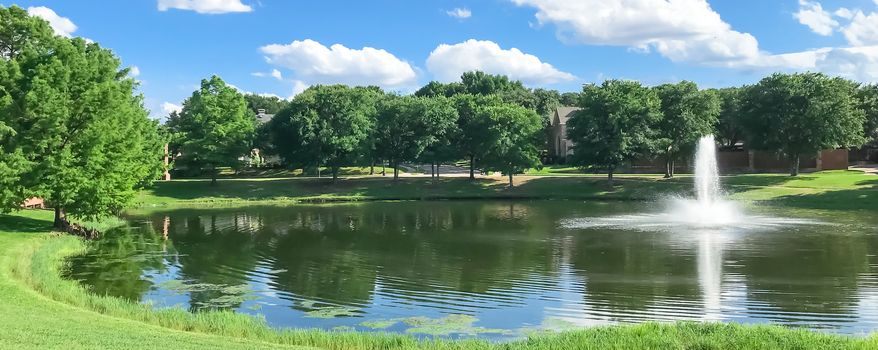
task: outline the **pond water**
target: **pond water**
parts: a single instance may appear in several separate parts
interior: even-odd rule
[[[871,214],[752,208],[763,215],[789,219],[770,225],[700,229],[671,225],[614,225],[612,218],[644,218],[635,214],[659,210],[660,204],[563,201],[463,202],[408,202],[176,211],[130,218],[131,225],[95,241],[87,254],[72,259],[68,277],[82,282],[94,291],[164,307],[180,306],[191,310],[224,309],[264,316],[269,324],[280,327],[315,327],[324,329],[405,332],[427,336],[477,336],[496,340],[519,337],[533,331],[640,321],[707,320],[748,323],[777,323],[849,334],[861,334],[878,329],[878,221]]]

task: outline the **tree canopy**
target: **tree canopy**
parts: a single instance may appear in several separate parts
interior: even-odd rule
[[[149,119],[140,95],[135,92],[137,83],[127,75],[129,69],[120,67],[120,61],[112,52],[81,38],[69,39],[53,35],[48,23],[41,19],[29,16],[19,7],[0,8],[0,51],[4,57],[0,62],[0,175],[0,199],[3,211],[16,210],[27,197],[43,197],[56,211],[55,226],[64,226],[66,213],[82,217],[94,217],[118,212],[133,198],[136,188],[148,184],[158,177],[162,169],[163,141],[159,134],[157,122]]]
[[[486,121],[489,126],[485,146],[486,151],[483,156],[483,164],[486,170],[493,171],[498,171],[507,176],[509,180],[509,186],[513,187],[513,175],[537,166],[539,162],[539,146],[543,140],[543,127],[542,118],[534,111],[521,107],[509,104],[505,105],[489,106],[478,110],[478,119]]]
[[[864,112],[857,108],[857,104],[853,96],[857,86],[851,82],[842,78],[832,78],[820,73],[799,73],[797,74],[774,74],[763,79],[755,85],[747,89],[743,97],[742,127],[745,131],[748,147],[761,150],[780,151],[791,160],[790,175],[797,175],[799,170],[799,160],[802,155],[815,153],[821,150],[860,145],[864,141],[863,130]]]
[[[609,80],[600,85],[591,84],[584,86],[579,103],[581,110],[575,113],[567,122],[568,138],[575,142],[574,153],[571,157],[571,161],[579,166],[605,168],[608,172],[608,181],[612,184],[614,171],[635,158],[651,154],[655,147],[656,132],[652,127],[661,119],[660,100],[654,90],[648,88],[635,81]]]
[[[679,83],[658,85],[655,89],[660,101],[662,117],[657,126],[657,131],[660,136],[659,144],[657,150],[664,155],[666,162],[666,177],[674,177],[674,163],[681,154],[689,154],[700,137],[710,134],[714,131],[720,111],[720,101],[715,92],[708,90],[700,91],[694,82],[684,81]]]
[[[247,102],[242,94],[227,84],[218,75],[202,80],[200,88],[184,101],[180,114],[172,114],[166,124],[174,136],[173,149],[180,153],[175,162],[184,164],[188,167],[209,170],[215,184],[218,166],[239,166],[241,157],[248,155],[252,148],[253,138],[256,126],[255,116],[247,107]]]
[[[378,109],[376,130],[378,154],[390,162],[394,169],[394,179],[398,178],[399,164],[403,162],[413,162],[422,158],[430,146],[450,144],[448,137],[452,135],[457,119],[457,111],[448,99],[444,97],[428,98],[409,96],[388,95],[378,103]]]

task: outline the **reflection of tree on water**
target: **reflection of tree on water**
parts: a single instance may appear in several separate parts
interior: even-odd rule
[[[502,290],[523,279],[526,273],[547,273],[553,270],[548,264],[551,246],[542,239],[543,231],[531,240],[526,220],[509,218],[509,206],[499,207],[473,203],[451,206],[444,204],[440,205],[419,204],[403,210],[389,210],[381,205],[372,205],[361,208],[310,208],[296,212],[289,217],[286,234],[282,236],[271,255],[276,257],[273,268],[281,271],[276,280],[280,288],[308,299],[361,306],[369,301],[377,278],[381,279],[382,288],[395,290],[398,295],[408,295],[413,302],[424,301],[423,292],[459,292],[482,293],[492,289]],[[494,216],[501,211],[505,219]]]
[[[258,259],[256,252],[257,241],[249,233],[241,232],[240,219],[238,215],[189,216],[182,220],[171,219],[172,238],[178,248],[177,262],[179,266],[179,279],[196,283],[214,285],[218,287],[196,289],[189,292],[190,306],[194,310],[214,307],[214,300],[227,296],[220,286],[232,287],[248,284],[248,272],[257,267]],[[240,301],[227,303],[223,306],[235,308],[240,306]]]
[[[146,292],[152,287],[152,283],[142,278],[144,272],[162,273],[166,271],[164,263],[164,250],[174,248],[167,245],[156,232],[152,231],[151,227],[147,226],[132,233],[125,229],[118,229],[107,231],[102,239],[89,242],[89,254],[70,258],[72,269],[66,277],[78,280],[100,294],[107,294],[138,302]]]
[[[154,231],[136,231],[95,242],[98,253],[89,255],[73,265],[80,271],[96,273],[76,275],[100,292],[139,300],[151,285],[141,278],[146,271],[160,271],[189,283],[222,286],[251,285],[258,290],[269,289],[282,298],[295,299],[294,307],[304,310],[333,305],[374,312],[389,304],[422,312],[429,309],[452,313],[503,312],[546,307],[526,315],[555,313],[588,320],[715,319],[737,316],[800,322],[809,315],[834,322],[834,317],[855,314],[863,276],[874,274],[870,266],[870,246],[875,246],[874,236],[827,234],[815,232],[779,232],[733,236],[731,241],[721,236],[600,229],[574,230],[556,226],[562,219],[611,213],[620,210],[612,205],[591,205],[556,202],[523,203],[519,202],[412,202],[332,206],[310,206],[177,212],[155,216],[151,225],[163,231],[168,216],[168,241]],[[188,292],[194,310],[218,305],[211,302],[231,293],[220,288],[204,288]],[[239,309],[241,301],[221,305]],[[166,263],[176,268],[165,273]]]
[[[739,261],[736,269],[747,276],[748,298],[764,302],[783,311],[779,313],[766,310],[772,319],[787,321],[813,321],[826,320],[832,315],[846,315],[857,309],[858,302],[857,298],[861,274],[870,272],[868,257],[875,246],[875,237],[861,234],[842,235],[833,233],[823,233],[805,239],[789,240],[781,235],[762,237],[758,243],[753,245],[755,249],[740,253],[733,257]]]
[[[585,234],[578,238],[572,262],[577,274],[581,275],[587,281],[586,286],[585,301],[592,309],[601,314],[608,314],[611,318],[622,321],[639,320],[658,316],[649,312],[658,307],[663,306],[683,307],[686,301],[700,299],[700,291],[693,278],[696,273],[696,264],[691,255],[662,246],[663,234],[639,232],[607,231]],[[676,310],[674,317],[685,317],[687,313],[695,310]]]

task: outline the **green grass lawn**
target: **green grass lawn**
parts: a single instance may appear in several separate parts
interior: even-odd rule
[[[663,179],[661,175],[618,175],[615,187],[608,186],[604,175],[584,174],[559,176],[517,176],[515,187],[508,188],[505,177],[481,177],[474,181],[464,178],[443,178],[436,180],[425,178],[401,178],[398,182],[386,177],[348,178],[333,182],[329,179],[297,178],[271,178],[221,179],[215,187],[207,180],[197,179],[160,182],[150,189],[142,191],[136,200],[135,208],[161,208],[182,206],[235,205],[275,202],[318,202],[376,200],[463,199],[565,199],[588,200],[655,200],[671,195],[692,195],[692,175],[681,175],[671,179]],[[853,210],[878,208],[878,176],[855,171],[828,171],[791,177],[779,174],[752,174],[723,176],[722,181],[725,189],[733,199],[804,208]]]

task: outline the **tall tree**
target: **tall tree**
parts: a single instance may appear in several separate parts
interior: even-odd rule
[[[656,133],[651,127],[661,119],[660,101],[654,90],[648,88],[635,81],[607,80],[601,85],[589,84],[584,87],[578,106],[583,109],[574,114],[568,121],[568,138],[575,143],[574,152],[570,161],[580,166],[606,169],[608,173],[608,183],[612,185],[615,170],[638,157],[650,154],[654,150]]]
[[[180,114],[173,115],[168,119],[167,126],[176,136],[174,143],[182,155],[177,158],[177,163],[209,171],[213,184],[215,184],[219,166],[238,166],[240,157],[247,155],[251,149],[256,126],[255,116],[248,108],[244,96],[235,89],[229,86],[219,77],[214,75],[209,79],[202,79],[200,88],[184,101]]]
[[[35,196],[45,198],[55,209],[55,226],[60,227],[66,224],[66,214],[84,217],[95,217],[120,211],[134,196],[136,188],[147,185],[161,174],[162,143],[156,122],[149,119],[140,96],[135,93],[136,82],[128,76],[128,69],[120,67],[120,60],[110,51],[80,38],[67,39],[53,35],[47,21],[31,16],[16,6],[0,9],[0,51],[4,57],[0,62],[0,170],[2,175],[0,196],[3,211],[16,210],[24,199]]]
[[[657,126],[657,130],[661,139],[658,149],[664,155],[666,162],[666,179],[674,176],[675,161],[682,155],[688,154],[693,148],[698,139],[713,132],[720,110],[720,100],[713,91],[699,91],[695,83],[686,81],[675,84],[664,84],[654,88],[661,102],[662,117]]]
[[[287,142],[276,144],[277,152],[287,159],[292,159],[299,163],[313,163],[318,169],[322,166],[330,166],[333,180],[337,179],[341,167],[363,157],[370,152],[365,141],[372,133],[376,112],[376,101],[382,94],[379,89],[372,87],[350,87],[343,85],[315,85],[296,96],[289,106],[275,117],[278,129],[271,131],[279,138],[288,138]]]
[[[872,84],[870,85],[864,85],[859,88],[856,94],[859,107],[865,114],[864,131],[865,141],[873,145],[878,144],[878,84]]]
[[[747,90],[743,97],[742,127],[745,132],[748,146],[760,150],[780,151],[790,159],[790,174],[794,176],[798,175],[801,156],[813,154],[824,149],[857,146],[864,142],[863,130],[864,114],[857,106],[854,96],[857,85],[842,78],[831,78],[819,73],[800,73],[798,74],[774,74],[765,78]]]
[[[398,171],[400,163],[408,161],[414,161],[421,157],[426,149],[440,141],[453,127],[457,118],[457,112],[445,97],[427,98],[389,95],[380,101],[378,108],[376,131],[379,154],[391,162],[394,169],[394,180],[398,179]]]
[[[436,81],[432,81],[415,92],[414,95],[418,97],[436,97],[438,96],[451,97],[457,94],[464,93],[464,87],[461,83],[455,82],[444,84]]]
[[[483,157],[483,163],[487,171],[499,171],[508,177],[509,187],[513,187],[513,175],[524,171],[539,164],[539,147],[543,142],[543,127],[542,118],[534,111],[518,106],[506,104],[497,106],[490,106],[480,109],[478,113],[482,115],[479,119],[487,121],[490,126],[485,146],[486,151]]]
[[[467,157],[469,161],[470,179],[475,179],[475,174],[476,162],[484,155],[486,150],[485,145],[488,140],[490,129],[490,120],[485,119],[485,114],[479,112],[480,109],[489,106],[503,105],[503,101],[497,95],[482,95],[462,94],[454,96],[453,101],[458,112],[458,127],[460,131],[459,138],[457,142],[459,154]]]
[[[746,88],[730,87],[730,88],[715,89],[720,101],[720,111],[716,128],[716,135],[721,144],[730,148],[743,139],[743,132],[740,125],[741,111],[741,95]]]

